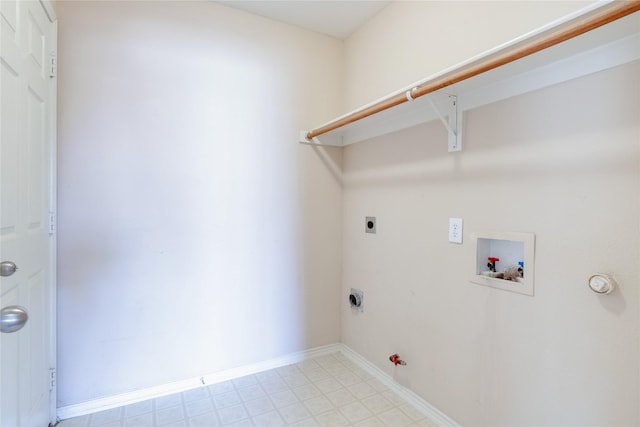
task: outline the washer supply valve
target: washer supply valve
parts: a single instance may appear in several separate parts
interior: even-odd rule
[[[523,261],[519,261],[518,264],[518,269],[519,275],[521,278],[524,277],[524,263]]]
[[[389,355],[389,360],[396,366],[400,365],[405,366],[406,364],[406,362],[400,358],[398,354],[394,354],[390,356]]]
[[[496,262],[500,261],[500,259],[496,257],[488,257],[488,262],[487,266],[491,272],[496,272]]]

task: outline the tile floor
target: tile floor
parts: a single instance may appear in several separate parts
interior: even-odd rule
[[[402,427],[409,426],[435,427],[434,423],[379,381],[338,352],[298,363],[225,382],[202,387],[188,391],[94,414],[65,420],[59,423],[57,427],[157,427],[274,426],[333,426]]]

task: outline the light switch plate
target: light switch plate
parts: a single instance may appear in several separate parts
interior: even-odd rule
[[[449,242],[461,244],[462,243],[463,221],[461,218],[449,218]]]

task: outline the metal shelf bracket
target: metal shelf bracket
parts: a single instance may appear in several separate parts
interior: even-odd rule
[[[462,133],[461,128],[462,114],[458,112],[458,105],[457,96],[439,92],[434,92],[427,95],[426,96],[429,103],[440,120],[446,128],[448,135],[448,152],[452,152],[461,151],[462,145]]]

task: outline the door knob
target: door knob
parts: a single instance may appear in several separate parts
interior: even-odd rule
[[[5,261],[0,263],[0,276],[5,277],[10,276],[16,272],[17,271],[17,267],[15,263],[11,261]]]
[[[17,331],[21,329],[26,323],[28,319],[28,315],[25,308],[15,305],[13,306],[8,306],[0,310],[0,332],[5,333],[12,333]]]

